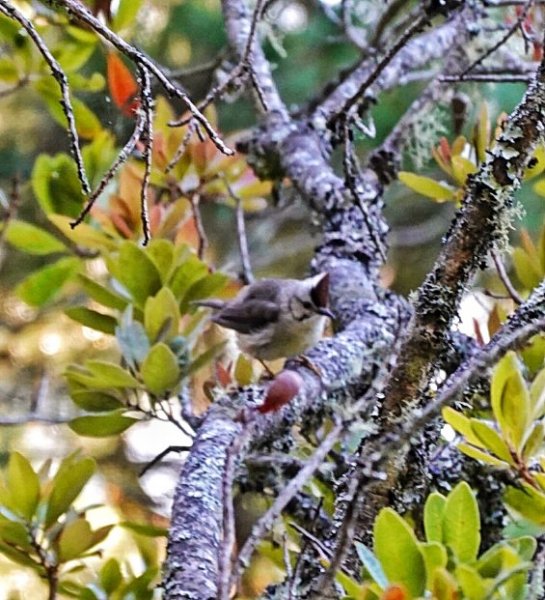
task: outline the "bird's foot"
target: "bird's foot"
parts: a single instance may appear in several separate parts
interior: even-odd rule
[[[258,361],[262,366],[264,370],[264,371],[261,375],[260,379],[270,380],[274,379],[275,375],[275,374],[262,359],[257,359]]]
[[[300,355],[292,358],[291,360],[310,370],[314,373],[322,380],[323,374],[319,367],[312,362],[309,358],[304,355]]]

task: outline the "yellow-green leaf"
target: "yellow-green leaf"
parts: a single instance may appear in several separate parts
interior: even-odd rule
[[[477,502],[471,489],[466,482],[461,482],[451,491],[447,497],[444,511],[443,530],[445,544],[449,547],[459,562],[466,563],[473,561],[477,556],[480,544],[480,517]]]
[[[180,375],[180,371],[176,357],[170,348],[165,343],[159,343],[153,346],[142,364],[140,370],[144,383],[149,391],[157,396],[161,396],[166,392],[173,389],[179,383]]]
[[[445,184],[437,182],[430,178],[423,176],[417,175],[413,173],[401,171],[398,175],[400,181],[408,187],[421,195],[431,198],[439,202],[443,202],[454,198],[455,189],[453,189]]]

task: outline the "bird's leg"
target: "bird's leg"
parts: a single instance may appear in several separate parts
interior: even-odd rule
[[[324,376],[318,366],[313,363],[307,356],[303,355],[299,355],[290,359],[307,368],[314,373],[321,379]]]
[[[262,359],[257,358],[258,361],[262,366],[265,372],[265,373],[261,375],[266,379],[274,379],[275,375],[275,374]]]

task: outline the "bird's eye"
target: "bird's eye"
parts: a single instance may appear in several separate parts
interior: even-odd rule
[[[310,302],[306,301],[302,301],[302,305],[304,309],[309,310],[313,309],[312,308],[312,306]]]

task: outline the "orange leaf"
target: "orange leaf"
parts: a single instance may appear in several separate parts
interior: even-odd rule
[[[392,585],[386,589],[381,597],[381,600],[407,600],[408,597],[404,588],[398,585]]]
[[[136,97],[138,93],[139,89],[138,85],[133,75],[120,58],[115,54],[111,52],[107,55],[107,77],[109,90],[113,101],[125,116],[134,116],[135,111],[139,105],[139,101]]]

